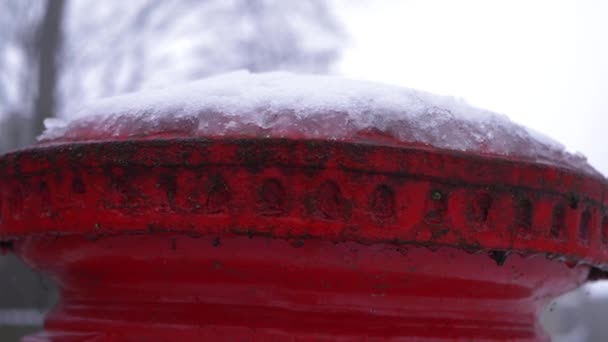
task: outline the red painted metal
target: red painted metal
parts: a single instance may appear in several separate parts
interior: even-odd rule
[[[535,323],[536,312],[550,299],[580,284],[586,277],[590,266],[604,268],[608,257],[607,183],[602,180],[554,167],[499,158],[416,147],[392,147],[369,142],[342,142],[278,139],[191,139],[161,137],[145,140],[93,142],[41,146],[8,154],[0,159],[0,241],[30,264],[56,278],[62,289],[62,301],[48,318],[45,331],[25,341],[281,341],[285,340],[542,341],[546,339]]]

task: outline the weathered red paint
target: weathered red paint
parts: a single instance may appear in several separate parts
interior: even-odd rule
[[[32,265],[54,276],[63,290],[63,299],[47,320],[46,331],[26,341],[249,341],[286,340],[541,341],[544,336],[535,323],[535,314],[550,299],[582,283],[590,266],[604,267],[608,258],[607,183],[603,180],[554,167],[501,158],[443,151],[421,147],[396,147],[367,143],[272,139],[158,139],[79,143],[38,147],[5,155],[0,161],[0,241]]]

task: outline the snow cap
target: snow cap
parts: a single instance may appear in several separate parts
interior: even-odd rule
[[[50,119],[45,121],[46,129],[39,139],[40,144],[95,141],[200,137],[320,139],[372,143],[384,145],[426,147],[466,152],[486,156],[495,156],[551,165],[601,177],[587,162],[584,156],[570,153],[559,143],[539,133],[512,122],[506,116],[470,106],[463,100],[400,87],[319,75],[303,75],[281,72],[255,74],[244,71],[238,71],[176,86],[103,99],[81,109],[72,120]]]

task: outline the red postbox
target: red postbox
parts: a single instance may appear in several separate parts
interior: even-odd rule
[[[477,151],[456,151],[388,136],[381,130],[364,130],[343,139],[313,137],[288,131],[285,135],[230,134],[201,136],[190,132],[190,120],[174,120],[159,126],[139,125],[137,118],[112,114],[115,123],[128,123],[119,135],[96,129],[95,120],[70,126],[62,136],[0,158],[0,238],[3,247],[17,254],[33,267],[54,276],[61,289],[61,301],[46,319],[45,331],[23,341],[193,341],[547,341],[536,321],[537,312],[551,299],[585,282],[590,267],[602,267],[608,259],[607,183],[604,178],[586,170]]]

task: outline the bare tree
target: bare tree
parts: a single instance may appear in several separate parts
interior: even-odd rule
[[[58,69],[57,57],[60,52],[62,31],[61,29],[64,0],[56,0],[43,2],[28,0],[6,0],[0,4],[0,24],[2,28],[0,36],[0,46],[4,52],[0,57],[0,120],[1,128],[0,151],[19,147],[32,142],[36,136],[43,130],[43,118],[54,115]]]
[[[56,106],[56,92],[59,69],[59,63],[58,58],[60,51],[62,40],[62,21],[64,6],[64,0],[54,0],[46,2],[46,6],[42,20],[36,31],[34,45],[30,48],[33,53],[32,59],[36,60],[35,64],[38,70],[37,74],[38,78],[36,96],[34,101],[32,123],[33,130],[36,135],[40,134],[44,128],[44,118],[55,116]]]

